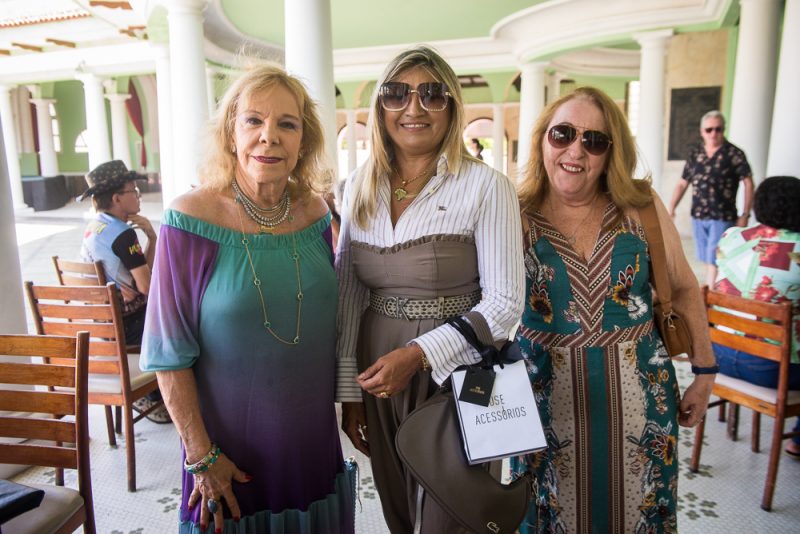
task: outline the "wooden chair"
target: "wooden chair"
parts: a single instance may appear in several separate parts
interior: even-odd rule
[[[71,533],[83,523],[85,533],[95,533],[95,527],[90,468],[87,397],[89,336],[87,332],[79,332],[76,337],[11,335],[0,335],[0,354],[11,357],[0,363],[0,409],[8,412],[0,412],[0,438],[23,438],[23,443],[0,443],[0,462],[5,463],[76,469],[78,477],[78,490],[57,486],[34,486],[45,491],[44,499],[38,508],[22,514],[3,524],[4,531],[18,533]],[[29,389],[20,389],[19,386],[36,386]],[[29,357],[37,357],[33,362]]]
[[[759,452],[760,414],[775,418],[766,480],[760,508],[769,511],[772,503],[783,440],[798,435],[795,431],[784,432],[784,423],[787,418],[800,415],[800,391],[788,391],[788,378],[792,340],[792,303],[773,304],[725,294],[704,288],[710,333],[713,342],[779,363],[779,379],[777,389],[761,387],[746,381],[718,374],[711,393],[721,400],[711,403],[709,407],[728,402],[753,410],[751,447],[754,452]],[[690,467],[691,471],[698,472],[705,420],[697,426]],[[754,318],[742,317],[742,313]]]
[[[158,389],[155,373],[139,371],[139,353],[128,353],[126,349],[119,292],[113,281],[104,286],[46,286],[25,282],[25,287],[38,334],[69,335],[84,329],[90,333],[89,364],[89,384],[88,403],[105,406],[108,437],[111,446],[116,448],[116,441],[111,406],[120,407],[124,417],[124,433],[127,453],[128,491],[136,492],[135,443],[133,424],[163,405],[163,401],[158,402],[148,409],[133,417],[132,403]]]
[[[65,260],[61,259],[57,256],[53,256],[52,259],[58,279],[59,285],[76,285],[83,286],[87,285],[96,286],[105,286],[107,283],[105,272],[101,261],[96,261],[92,263]]]

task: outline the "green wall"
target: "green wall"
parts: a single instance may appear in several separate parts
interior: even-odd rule
[[[60,130],[61,144],[61,150],[57,155],[59,171],[63,173],[84,173],[88,171],[88,154],[75,153],[74,147],[77,137],[86,127],[84,94],[81,82],[75,80],[54,82],[53,96],[56,100],[55,105]]]

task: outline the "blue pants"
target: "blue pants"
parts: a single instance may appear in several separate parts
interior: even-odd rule
[[[779,364],[776,362],[757,357],[745,352],[732,349],[712,342],[713,349],[722,374],[743,380],[762,387],[777,388]],[[790,364],[789,377],[789,390],[800,390],[800,364]],[[799,416],[793,430],[800,431],[800,418]],[[796,444],[800,445],[800,435],[792,438]]]
[[[697,256],[700,261],[707,264],[716,265],[716,251],[718,243],[723,233],[729,228],[735,225],[735,221],[727,221],[708,219],[696,219],[692,218],[693,232]]]

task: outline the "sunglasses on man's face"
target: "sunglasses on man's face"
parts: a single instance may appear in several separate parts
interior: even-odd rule
[[[603,155],[608,149],[613,142],[608,135],[602,132],[593,130],[583,130],[582,133],[576,128],[568,124],[559,124],[550,128],[547,134],[548,143],[555,148],[560,149],[568,147],[578,138],[578,134],[581,133],[580,138],[583,148],[590,154],[597,156]]]
[[[724,132],[723,131],[723,127],[720,126],[716,127],[708,127],[704,129],[705,133],[709,134],[713,132],[720,133]]]
[[[447,106],[449,98],[453,95],[449,92],[446,84],[437,82],[428,82],[419,84],[416,89],[412,89],[409,84],[401,82],[386,82],[380,86],[379,95],[382,107],[388,111],[401,111],[406,108],[411,100],[412,94],[416,93],[419,99],[420,104],[423,109],[430,112],[443,111]]]

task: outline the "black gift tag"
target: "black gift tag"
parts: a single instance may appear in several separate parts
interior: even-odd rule
[[[479,368],[479,369],[466,371],[464,380],[459,397],[459,401],[467,402],[485,407],[489,406],[493,385],[495,378],[495,373],[493,369],[487,369]]]

